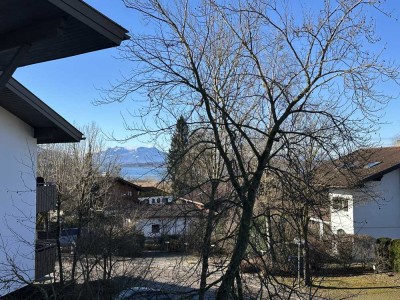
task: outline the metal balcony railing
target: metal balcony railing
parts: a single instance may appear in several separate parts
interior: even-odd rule
[[[36,213],[47,212],[56,209],[57,193],[56,185],[52,184],[42,184],[44,185],[39,185],[37,186],[36,195]]]

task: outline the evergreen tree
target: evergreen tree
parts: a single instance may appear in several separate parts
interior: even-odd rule
[[[172,137],[170,149],[167,158],[167,167],[168,175],[171,181],[172,190],[174,194],[178,196],[182,196],[188,193],[190,189],[188,182],[188,176],[187,176],[190,167],[187,162],[188,153],[189,147],[189,128],[187,123],[183,116],[180,116],[177,121],[175,131]]]

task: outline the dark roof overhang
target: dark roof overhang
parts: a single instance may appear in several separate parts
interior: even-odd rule
[[[37,140],[37,144],[55,143],[78,142],[83,139],[83,134],[58,114],[42,101],[22,85],[11,77],[4,89],[0,90],[0,106],[2,107],[29,125],[34,129],[34,136]]]
[[[6,70],[20,48],[24,46],[28,48],[14,66],[18,67],[53,60],[116,46],[124,40],[128,39],[127,30],[120,26],[85,3],[80,0],[1,0],[0,5],[0,70]]]
[[[400,168],[400,163],[398,163],[384,169],[379,172],[373,173],[372,175],[368,176],[366,176],[363,180],[363,182],[371,181],[377,179],[378,179],[391,172],[395,170]]]
[[[116,177],[115,180],[116,181],[129,186],[136,189],[140,191],[143,191],[144,190],[143,187],[140,186],[135,184],[120,177]]]

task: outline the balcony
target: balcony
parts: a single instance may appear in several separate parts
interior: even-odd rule
[[[37,241],[36,245],[35,254],[35,281],[39,281],[44,279],[46,275],[55,272],[56,254],[56,244],[48,241]]]
[[[56,185],[48,183],[44,183],[46,184],[37,185],[36,194],[36,213],[46,212],[57,209],[56,208],[57,196],[57,192]]]
[[[36,190],[36,214],[41,218],[37,217],[37,221],[42,220],[36,224],[37,235],[35,251],[35,280],[39,281],[44,279],[46,275],[54,272],[56,260],[56,237],[53,230],[50,227],[50,211],[56,210],[57,194],[57,190],[56,185],[50,183],[38,182]]]

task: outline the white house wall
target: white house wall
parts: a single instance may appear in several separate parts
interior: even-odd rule
[[[159,237],[164,234],[171,235],[181,235],[185,233],[185,229],[187,230],[188,225],[189,221],[187,218],[151,218],[149,219],[143,219],[138,222],[137,227],[140,231],[142,231],[145,237]],[[152,233],[152,225],[160,225],[160,233]]]
[[[346,198],[348,201],[348,211],[342,210],[334,210],[331,205],[331,229],[333,233],[337,233],[339,230],[343,230],[347,234],[354,234],[354,230],[353,209],[354,209],[353,204],[353,196],[350,190],[339,189],[337,190],[332,190],[329,195],[331,202],[333,197],[337,197],[337,196]]]
[[[367,191],[365,196],[369,201],[362,200],[357,202],[354,212],[354,219],[355,233],[360,234],[364,234],[372,236],[376,238],[383,237],[400,238],[400,170],[398,169],[383,176],[382,181],[373,181],[368,183],[366,187]]]
[[[151,197],[140,197],[139,200],[140,202],[144,202],[148,204],[159,205],[161,204],[172,203],[173,199],[173,196],[153,196]]]
[[[36,201],[36,176],[35,172],[36,168],[36,140],[33,136],[33,129],[25,123],[7,111],[0,107],[0,296],[5,294],[20,287],[21,284],[13,283],[6,290],[2,285],[2,281],[14,276],[9,267],[10,260],[16,264],[27,281],[34,278],[34,250],[36,213],[36,209],[35,205]]]

